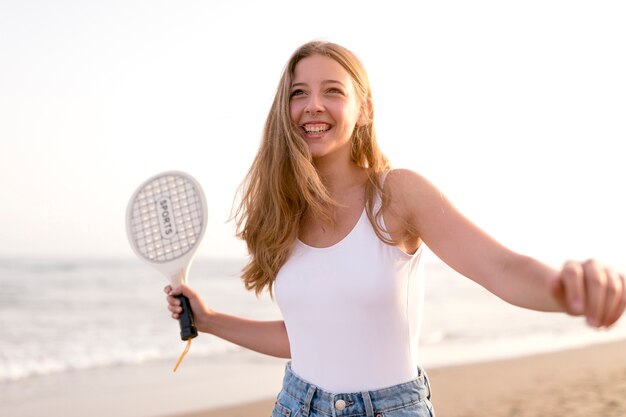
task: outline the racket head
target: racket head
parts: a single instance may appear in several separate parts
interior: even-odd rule
[[[186,281],[186,273],[206,230],[208,216],[206,198],[200,185],[190,174],[180,171],[167,171],[155,175],[146,180],[135,190],[128,203],[126,214],[126,230],[130,245],[138,257],[161,272],[176,286]]]

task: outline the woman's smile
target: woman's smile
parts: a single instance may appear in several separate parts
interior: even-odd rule
[[[309,123],[302,125],[304,131],[307,138],[315,138],[322,137],[324,133],[330,130],[332,126],[326,123]]]

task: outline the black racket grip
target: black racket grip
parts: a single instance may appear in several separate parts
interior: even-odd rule
[[[189,300],[186,296],[182,295],[175,296],[181,303],[182,311],[179,315],[180,335],[183,341],[187,340],[191,338],[195,338],[198,334],[197,328],[195,326],[193,314]]]

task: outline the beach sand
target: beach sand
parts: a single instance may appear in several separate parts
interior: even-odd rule
[[[48,416],[53,417],[270,417],[273,399],[280,388],[285,361],[242,350],[208,358],[189,354],[176,374],[172,373],[173,361],[151,361],[138,365],[120,366],[52,374],[23,380],[0,383],[0,415],[16,417]],[[435,409],[438,417],[626,417],[626,340],[580,348],[517,358],[442,367],[425,367],[431,381]]]
[[[626,417],[626,340],[564,351],[496,361],[430,369],[426,369],[431,382],[433,394],[432,400],[438,417],[580,417],[584,416],[617,417]],[[269,398],[240,405],[218,408],[190,414],[179,414],[178,417],[266,417],[270,415],[274,400]]]

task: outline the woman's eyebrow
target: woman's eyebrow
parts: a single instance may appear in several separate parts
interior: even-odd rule
[[[323,79],[322,84],[339,84],[343,86],[344,85],[341,81],[329,79],[330,80],[324,80]],[[292,84],[292,88],[294,87],[307,86],[308,84],[304,82],[297,82]]]

